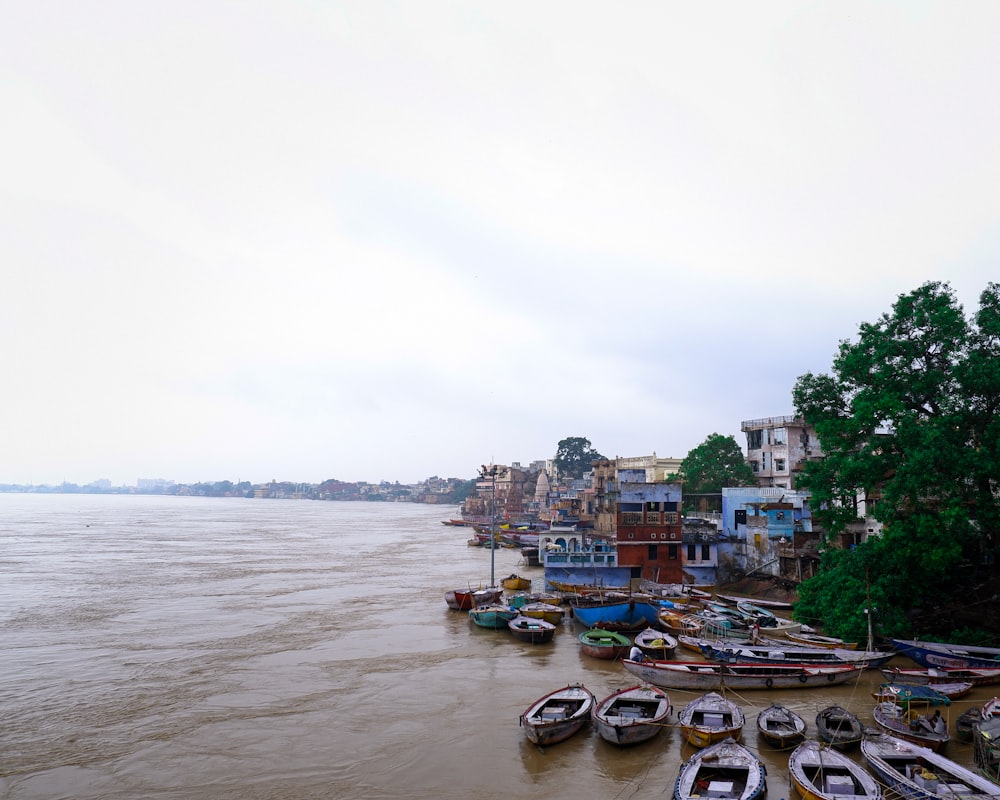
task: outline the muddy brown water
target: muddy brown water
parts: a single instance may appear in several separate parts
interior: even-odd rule
[[[669,725],[653,740],[631,748],[613,747],[588,730],[544,751],[528,743],[518,725],[519,714],[539,696],[570,682],[582,682],[599,696],[636,682],[620,665],[580,654],[575,623],[566,618],[551,645],[529,645],[504,632],[479,629],[443,602],[448,588],[490,583],[491,553],[466,546],[467,532],[440,523],[455,514],[454,507],[402,504],[30,494],[0,496],[0,800],[161,798],[165,799],[420,798],[669,798],[680,763],[693,752]],[[787,755],[757,741],[754,719],[772,700],[791,707],[812,723],[818,710],[834,702],[850,708],[871,725],[871,691],[882,677],[874,670],[855,685],[810,690],[746,692],[737,696],[748,716],[743,741],[765,761],[771,798],[788,798]],[[524,574],[541,589],[543,570],[524,566],[516,549],[493,552],[493,575]],[[993,696],[995,687],[982,687],[950,708],[952,724],[964,708]],[[971,746],[953,741],[945,754],[970,766]],[[674,714],[695,695],[671,690]]]

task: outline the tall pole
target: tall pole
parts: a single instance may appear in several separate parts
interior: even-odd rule
[[[498,473],[505,474],[507,470],[498,468],[494,463],[490,465],[482,465],[479,471],[481,479],[489,478],[491,491],[490,498],[490,534],[491,568],[490,587],[495,586],[495,553],[496,541],[495,518],[495,496],[496,480]]]

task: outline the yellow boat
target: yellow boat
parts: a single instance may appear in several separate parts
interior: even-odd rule
[[[506,578],[502,579],[501,584],[504,590],[509,591],[513,591],[526,590],[531,588],[531,580],[515,574],[512,574]]]

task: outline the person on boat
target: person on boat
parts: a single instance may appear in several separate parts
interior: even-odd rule
[[[629,660],[633,661],[640,662],[644,660],[644,655],[642,650],[637,646],[633,645],[630,650],[629,655]]]
[[[945,722],[940,713],[940,710],[936,710],[930,720],[932,731],[936,734],[945,734],[947,730]]]
[[[760,624],[756,619],[751,626],[751,643],[756,644],[760,643]]]

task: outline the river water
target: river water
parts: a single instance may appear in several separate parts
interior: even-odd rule
[[[444,604],[447,589],[490,583],[491,552],[466,546],[467,532],[440,524],[456,509],[429,505],[117,496],[0,494],[0,800],[124,798],[280,800],[323,798],[543,798],[669,798],[679,765],[692,752],[673,728],[634,748],[616,748],[587,730],[544,751],[526,742],[517,717],[533,700],[569,682],[583,682],[600,697],[635,682],[619,665],[581,655],[576,624],[566,618],[551,645],[525,645],[504,631],[482,630]],[[773,700],[795,709],[811,723],[818,709],[835,702],[853,709],[868,723],[879,672],[870,670],[859,685],[800,691],[748,692],[738,698],[748,715],[743,741],[765,759],[771,800],[788,797],[787,755],[756,741],[754,717]],[[491,555],[496,579],[518,571],[542,588],[543,570],[522,566],[518,550],[499,549]],[[987,686],[951,706],[950,718],[994,695]],[[971,765],[971,747],[953,740],[947,755]],[[694,695],[673,691],[675,712]]]

